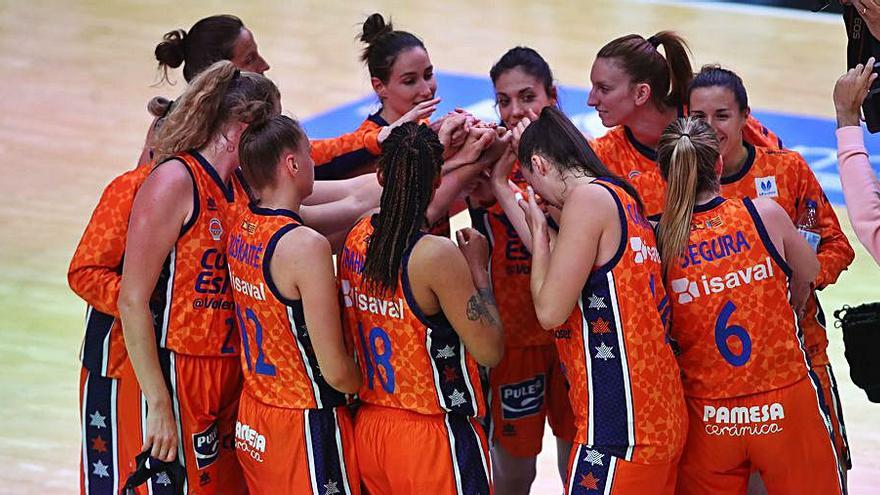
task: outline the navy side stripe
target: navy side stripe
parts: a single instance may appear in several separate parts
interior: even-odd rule
[[[101,376],[100,372],[89,372],[83,392],[83,439],[83,462],[86,495],[115,493],[119,482],[119,467],[117,463],[117,434],[116,427],[117,423],[116,406],[117,380]]]
[[[335,494],[349,494],[347,475],[341,464],[341,457],[340,447],[337,443],[337,425],[334,409],[310,409],[305,411],[308,455],[310,464],[309,469],[312,476],[314,495]]]
[[[85,335],[83,343],[82,358],[82,363],[85,368],[91,372],[106,375],[106,370],[104,364],[107,357],[107,351],[106,344],[109,337],[110,331],[116,319],[111,315],[101,312],[90,306],[87,310],[85,326]]]
[[[447,414],[446,419],[453,445],[454,453],[453,460],[462,495],[489,495],[490,491],[489,477],[484,464],[482,447],[477,434],[468,418],[457,414]]]
[[[568,482],[568,495],[592,495],[610,493],[614,472],[618,459],[606,452],[581,444],[577,446],[577,451]]]

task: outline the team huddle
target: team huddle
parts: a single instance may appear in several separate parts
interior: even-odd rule
[[[490,70],[500,122],[485,122],[461,109],[437,117],[437,84],[424,42],[373,13],[362,25],[363,55],[381,108],[349,135],[311,141],[298,121],[282,114],[281,97],[251,32],[234,16],[213,16],[167,34],[154,52],[164,72],[182,65],[187,86],[173,102],[156,97],[148,107],[154,116],[138,166],[107,185],[69,266],[69,286],[88,303],[80,385],[82,431],[81,492],[91,494],[527,494],[534,480],[546,419],[556,439],[559,472],[566,494],[845,493],[849,456],[840,403],[826,352],[825,317],[814,292],[834,283],[855,255],[807,162],[750,114],[745,85],[733,71],[709,65],[694,74],[684,40],[673,32],[619,37],[602,47],[591,64],[589,100],[609,132],[596,140],[585,137],[560,109],[549,64],[531,48],[513,47]],[[466,208],[473,227],[451,233],[448,218]]]

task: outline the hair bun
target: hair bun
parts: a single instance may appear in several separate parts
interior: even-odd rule
[[[159,96],[153,98],[148,102],[147,109],[150,114],[155,117],[165,117],[169,111],[173,101],[169,100],[166,98]]]
[[[184,62],[185,56],[184,43],[187,33],[183,28],[166,33],[163,37],[163,41],[158,44],[155,49],[155,56],[160,64],[173,68],[177,68]]]
[[[371,45],[380,38],[393,31],[392,23],[389,22],[386,24],[385,20],[381,14],[377,13],[373,13],[364,22],[360,39],[364,43]]]

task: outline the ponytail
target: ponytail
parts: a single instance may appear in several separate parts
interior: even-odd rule
[[[443,161],[443,147],[434,131],[425,125],[409,122],[395,128],[384,142],[378,164],[379,174],[385,180],[380,202],[380,209],[374,231],[369,241],[363,273],[366,285],[369,290],[380,293],[396,291],[404,254],[414,237],[427,222],[425,215],[435,190]]]
[[[657,108],[678,108],[686,102],[687,89],[693,77],[687,44],[682,37],[672,31],[662,31],[646,39],[638,34],[631,34],[613,40],[601,48],[596,58],[614,58],[634,83],[647,83],[651,89],[651,99]],[[658,49],[662,46],[666,57]]]
[[[718,190],[719,180],[715,166],[720,155],[718,140],[713,130],[703,119],[689,118],[676,119],[666,129],[659,139],[657,154],[662,176],[667,183],[665,204],[659,226],[658,241],[664,271],[681,256],[690,236],[691,222],[697,195],[703,191]]]
[[[248,72],[240,72],[230,61],[222,61],[214,64],[196,77],[177,101],[161,127],[153,145],[159,163],[180,152],[204,147],[227,121],[245,122],[249,124],[263,122],[279,111],[280,94],[274,83],[260,75]]]

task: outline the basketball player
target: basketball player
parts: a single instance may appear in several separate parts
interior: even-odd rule
[[[662,212],[664,189],[657,167],[655,147],[663,130],[672,120],[687,113],[684,107],[688,85],[693,77],[687,46],[683,38],[672,32],[662,31],[647,39],[635,34],[627,35],[611,41],[599,50],[590,72],[591,88],[588,104],[596,109],[603,124],[613,129],[592,143],[597,155],[610,170],[633,184],[641,195],[648,215],[655,216]],[[744,138],[753,144],[770,147],[782,147],[778,138],[750,116],[744,131]],[[665,56],[658,50],[664,48]]]
[[[719,177],[722,166],[718,141],[710,126],[701,119],[690,118],[675,120],[661,137],[657,150],[661,173],[669,185],[664,212],[659,225],[659,240],[666,282],[672,293],[672,338],[680,345],[679,363],[681,367],[689,419],[687,442],[679,468],[678,494],[745,494],[751,469],[759,471],[769,493],[846,493],[830,429],[830,421],[816,376],[811,370],[798,324],[820,266],[813,252],[795,229],[785,210],[770,198],[725,199],[719,195]]]
[[[489,427],[495,485],[498,492],[513,495],[527,495],[536,475],[536,457],[541,452],[545,419],[549,422],[557,441],[557,463],[561,479],[565,477],[571,445],[575,435],[574,419],[552,334],[543,330],[537,322],[529,288],[530,256],[515,229],[494,197],[489,180],[481,180],[479,186],[467,197],[472,224],[489,240],[491,251],[490,268],[493,288],[501,316],[506,328],[504,359],[489,371]],[[496,105],[504,126],[512,129],[530,112],[539,113],[545,106],[555,106],[557,93],[550,67],[538,53],[530,48],[516,47],[506,52],[491,69],[490,74],[495,90]],[[509,179],[525,191],[525,182],[518,163],[495,164],[492,176],[497,178],[503,191],[507,192]],[[515,162],[515,154],[509,153],[509,162]]]
[[[359,221],[347,237],[342,254],[337,258],[339,277],[344,297],[344,319],[354,341],[364,381],[358,394],[363,404],[354,422],[358,461],[363,483],[369,493],[390,495],[419,493],[476,495],[492,493],[491,467],[486,439],[477,418],[486,414],[477,365],[495,366],[503,355],[503,333],[487,272],[488,250],[486,240],[472,228],[458,232],[459,249],[448,239],[425,233],[425,213],[439,181],[444,149],[436,134],[424,124],[406,123],[392,130],[379,161],[379,177],[384,186],[380,211]]]
[[[241,134],[250,123],[259,123],[280,111],[280,96],[274,84],[259,74],[239,71],[232,62],[224,61],[210,66],[191,82],[160,129],[155,144],[158,163],[135,196],[128,233],[119,299],[126,348],[145,399],[144,446],[154,458],[167,462],[177,460],[186,470],[185,491],[189,493],[245,493],[244,481],[231,444],[242,379],[238,356],[239,348],[227,269],[226,240],[232,227],[227,220],[236,205],[246,204],[248,195],[234,172],[238,165],[238,146]],[[163,488],[153,479],[150,486],[153,493]]]
[[[250,494],[360,494],[360,482],[354,450],[353,427],[346,405],[345,393],[356,393],[361,383],[360,371],[344,343],[333,262],[329,241],[303,223],[298,214],[301,200],[312,192],[313,167],[308,140],[298,122],[278,114],[263,124],[252,124],[242,135],[239,154],[242,171],[258,199],[232,217],[227,256],[235,309],[242,344],[241,361],[244,383],[235,432],[235,445]]]
[[[547,219],[530,191],[527,203],[520,200],[529,228],[521,233],[532,245],[531,291],[538,321],[544,329],[553,331],[578,429],[570,459],[565,489],[567,494],[674,494],[676,467],[684,442],[686,418],[678,367],[669,344],[665,324],[668,308],[653,231],[642,213],[641,201],[633,186],[612,174],[595,156],[584,137],[559,109],[548,105],[534,123],[523,118],[514,131],[520,136],[518,154],[523,173],[531,186],[548,203],[561,209],[559,227],[552,249]],[[505,203],[507,216],[523,216]]]
[[[833,284],[854,258],[854,252],[840,226],[836,215],[818,181],[801,155],[794,151],[770,149],[752,145],[742,140],[743,128],[750,112],[746,90],[740,77],[732,71],[715,66],[705,66],[690,84],[688,99],[690,114],[709,123],[718,137],[723,166],[720,182],[722,196],[729,199],[771,197],[785,210],[792,222],[797,222],[809,202],[815,204],[818,223],[816,227],[820,238],[816,249],[821,269],[813,285],[819,290]],[[807,302],[805,315],[799,322],[811,366],[821,381],[825,403],[829,406],[835,433],[835,443],[843,464],[849,469],[851,464],[840,399],[826,351],[828,344],[825,328],[825,317],[815,291]]]

